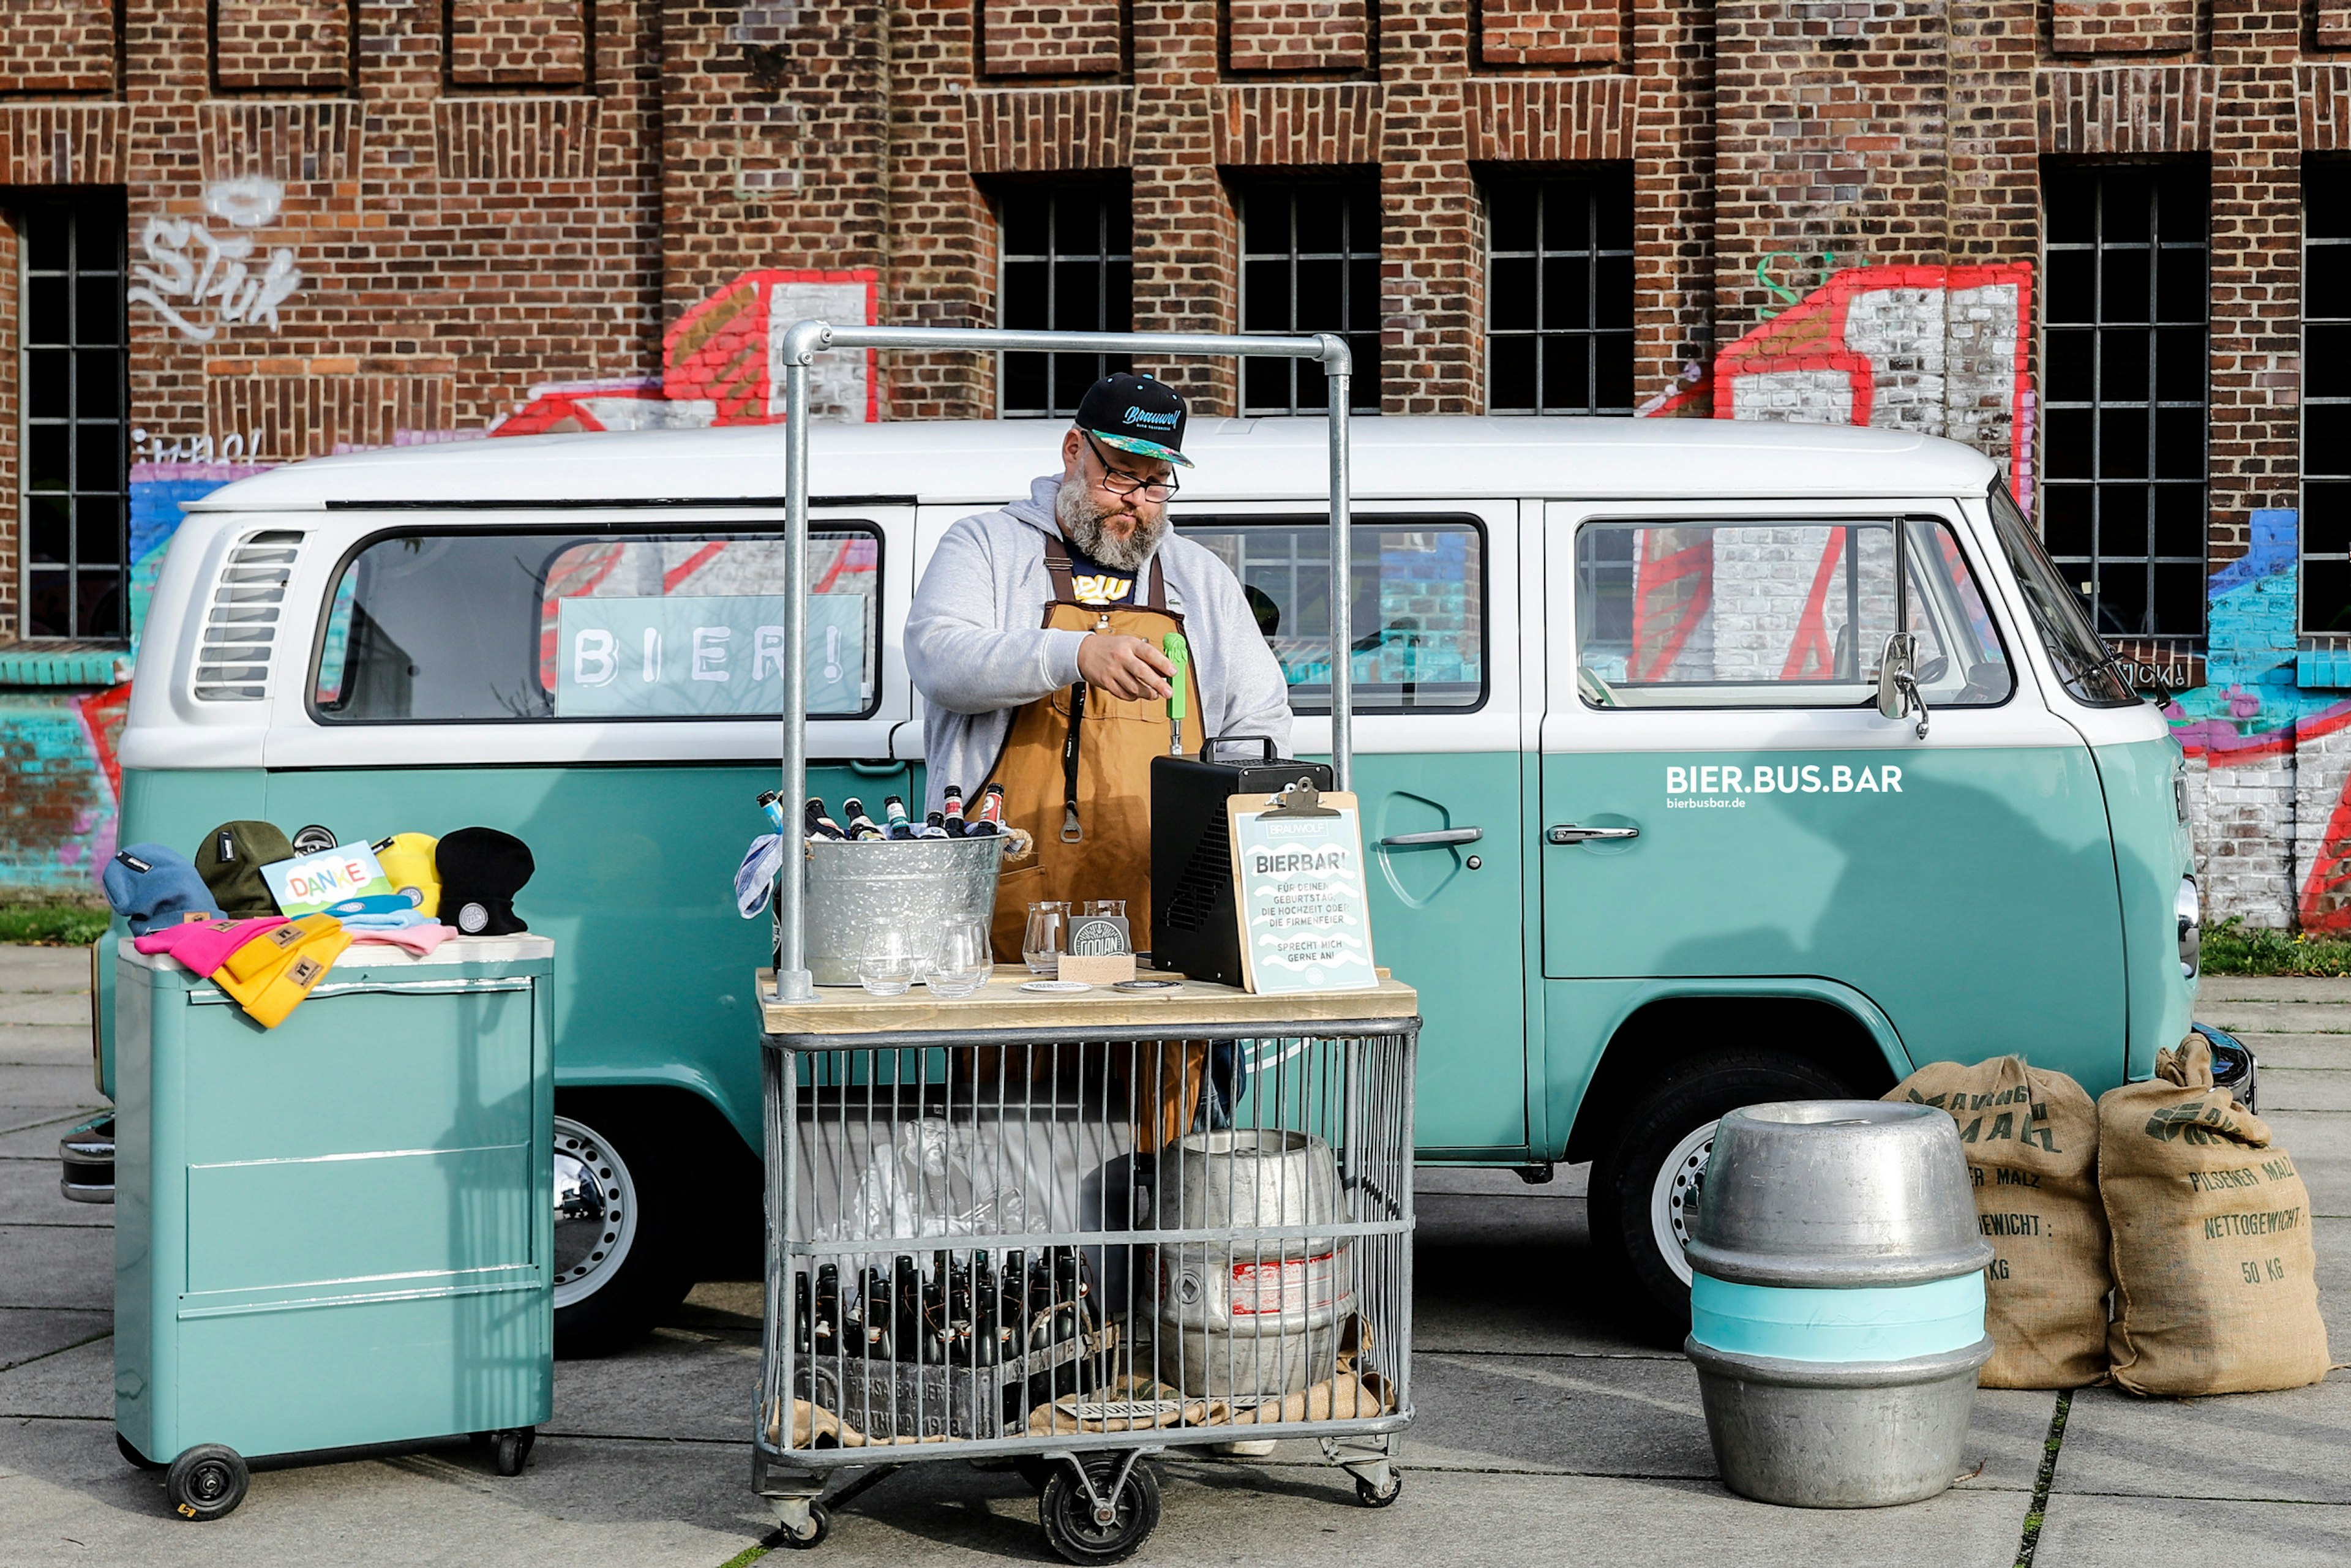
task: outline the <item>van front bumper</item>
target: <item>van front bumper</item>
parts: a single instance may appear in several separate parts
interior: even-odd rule
[[[2195,1033],[2204,1038],[2210,1049],[2215,1086],[2229,1089],[2235,1099],[2247,1112],[2258,1114],[2258,1062],[2251,1048],[2219,1028],[2199,1022],[2190,1025]]]
[[[114,1113],[110,1111],[79,1124],[61,1138],[58,1147],[61,1165],[60,1193],[68,1200],[86,1203],[109,1204],[115,1202],[115,1153]]]

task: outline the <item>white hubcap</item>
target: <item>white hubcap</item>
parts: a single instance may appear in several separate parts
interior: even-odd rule
[[[628,1167],[611,1146],[587,1125],[559,1116],[554,1121],[554,1306],[563,1309],[584,1300],[606,1283],[630,1250],[636,1227],[636,1199]]]
[[[1710,1120],[1693,1130],[1677,1144],[1659,1168],[1653,1186],[1651,1209],[1654,1236],[1660,1255],[1683,1283],[1689,1284],[1693,1272],[1683,1255],[1689,1239],[1688,1221],[1701,1192],[1718,1123]]]

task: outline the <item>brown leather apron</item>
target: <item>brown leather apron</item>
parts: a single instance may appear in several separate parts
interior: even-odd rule
[[[1150,761],[1171,752],[1165,699],[1119,700],[1081,682],[1019,708],[987,781],[1004,785],[1006,820],[1035,836],[1033,854],[1005,863],[996,907],[992,939],[998,962],[1019,963],[1029,903],[1040,900],[1124,899],[1135,949],[1150,949]],[[1183,617],[1167,609],[1161,564],[1154,555],[1143,606],[1087,607],[1076,600],[1067,545],[1056,535],[1045,544],[1045,561],[1056,595],[1044,610],[1043,627],[1137,636],[1158,647],[1165,633],[1184,632]],[[1200,700],[1195,664],[1187,663],[1184,750],[1196,756],[1202,744]]]
[[[1172,752],[1165,700],[1119,700],[1081,682],[1019,709],[988,779],[966,797],[976,801],[989,782],[1005,786],[1005,820],[1034,836],[1032,853],[1006,862],[999,882],[991,940],[999,963],[1019,964],[1029,902],[1123,898],[1135,949],[1150,948],[1150,761]],[[985,1082],[1002,1071],[1016,1079],[1107,1071],[1130,1102],[1135,1147],[1151,1153],[1191,1127],[1207,1056],[1204,1044],[1167,1041],[1134,1047],[1032,1048],[1025,1064],[987,1051],[975,1067]],[[1140,605],[1091,607],[1077,601],[1066,543],[1054,534],[1043,552],[1055,595],[1044,611],[1043,628],[1134,635],[1159,647],[1165,633],[1184,632],[1183,616],[1167,609],[1162,565],[1155,554]],[[1202,747],[1202,713],[1195,662],[1186,663],[1184,750],[1196,756]]]

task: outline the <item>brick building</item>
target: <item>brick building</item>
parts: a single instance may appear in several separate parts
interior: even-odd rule
[[[184,499],[260,465],[356,446],[534,431],[770,418],[766,327],[807,314],[925,324],[1348,331],[1364,411],[1792,418],[1903,425],[1969,440],[1999,457],[2111,638],[2179,690],[2171,712],[2193,758],[2212,903],[2258,924],[2351,925],[2351,183],[2330,160],[2351,150],[2351,10],[2215,0],[977,0],[698,6],[628,0],[10,0],[0,54],[0,336],[20,372],[0,386],[0,748],[7,761],[0,887],[78,889],[112,845],[115,731],[143,592]],[[820,399],[833,418],[1040,416],[1069,409],[1094,361],[906,355],[828,366]],[[1207,412],[1283,413],[1320,406],[1312,368],[1166,366]]]

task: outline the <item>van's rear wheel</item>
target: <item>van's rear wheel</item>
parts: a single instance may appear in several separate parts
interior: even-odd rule
[[[601,1096],[559,1095],[554,1131],[554,1328],[556,1354],[573,1357],[606,1354],[643,1336],[683,1300],[695,1282],[689,1238],[699,1235],[666,1117],[623,1110]]]
[[[1639,1095],[1593,1163],[1589,1192],[1589,1221],[1600,1277],[1630,1324],[1660,1339],[1677,1343],[1688,1327],[1689,1268],[1680,1253],[1703,1182],[1715,1124],[1732,1109],[1772,1101],[1851,1097],[1851,1086],[1818,1063],[1789,1052],[1729,1049],[1690,1057]]]

